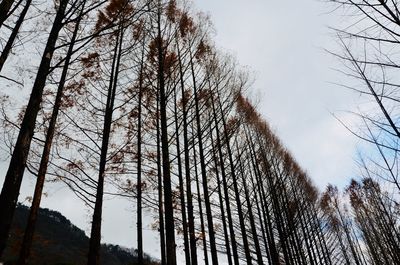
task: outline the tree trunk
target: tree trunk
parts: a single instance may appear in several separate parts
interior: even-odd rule
[[[184,151],[184,157],[186,188],[187,207],[188,215],[189,240],[190,242],[190,253],[192,265],[197,265],[197,251],[195,230],[194,225],[193,201],[192,194],[190,165],[189,142],[188,136],[187,109],[187,100],[185,96],[184,82],[184,78],[182,66],[181,55],[179,45],[177,44],[178,57],[179,69],[179,75],[181,88],[182,100],[183,123]]]
[[[3,0],[0,4],[0,28],[1,28],[3,24],[8,17],[9,16],[9,12],[12,6],[15,1],[13,0]]]
[[[233,259],[235,265],[239,265],[239,260],[237,248],[237,244],[236,240],[234,227],[232,218],[232,214],[230,206],[230,202],[229,195],[227,179],[226,173],[224,165],[225,164],[224,157],[222,151],[222,146],[221,139],[220,135],[216,109],[215,107],[214,100],[211,100],[215,125],[217,129],[216,131],[218,155],[219,155],[219,161],[221,168],[222,182],[224,191],[224,195],[226,202],[227,213],[229,228],[229,232],[231,239]],[[225,115],[222,112],[221,115]]]
[[[248,141],[250,142],[250,146],[252,153],[252,158],[253,158],[252,162],[257,172],[256,177],[256,181],[258,188],[259,198],[260,196],[261,208],[263,213],[266,230],[266,233],[268,241],[268,246],[271,256],[272,264],[280,264],[280,260],[279,255],[275,241],[274,231],[272,225],[272,219],[268,207],[267,195],[265,194],[264,184],[262,180],[262,175],[261,171],[257,162],[257,155],[255,149],[255,142],[253,142],[251,137],[247,136]]]
[[[163,201],[163,187],[162,183],[161,150],[161,139],[160,135],[159,108],[159,94],[157,90],[157,109],[156,113],[157,125],[157,167],[158,187],[159,219],[159,227],[160,237],[161,259],[161,265],[166,265],[166,261],[167,259],[166,255],[165,238],[164,214]]]
[[[21,125],[17,140],[12,154],[11,159],[0,196],[0,228],[0,258],[4,250],[9,233],[13,216],[18,199],[19,192],[24,172],[32,138],[34,133],[35,125],[43,95],[43,91],[49,71],[50,65],[58,35],[63,25],[62,23],[69,0],[62,0],[53,23],[37,74],[26,110]]]
[[[101,235],[102,213],[104,186],[105,173],[108,147],[110,136],[112,121],[112,117],[114,109],[114,104],[116,92],[119,69],[122,52],[123,31],[122,22],[119,27],[117,40],[115,46],[113,60],[111,70],[111,76],[109,86],[104,121],[103,133],[100,158],[98,180],[96,194],[96,199],[94,208],[94,212],[92,220],[91,233],[89,244],[88,265],[96,265],[100,264]]]
[[[251,265],[252,261],[247,237],[246,230],[243,213],[242,208],[242,204],[240,198],[239,188],[237,182],[237,175],[236,177],[234,162],[231,148],[229,140],[229,134],[228,136],[226,121],[224,115],[221,115],[222,125],[223,125],[223,129],[225,140],[225,144],[227,148],[228,156],[233,184],[235,198],[238,210],[238,214],[243,242],[243,246],[245,254],[247,265]],[[221,113],[223,113],[223,109],[221,103],[219,95],[217,100]]]
[[[223,198],[221,188],[222,184],[220,179],[218,167],[218,160],[216,154],[215,145],[213,137],[212,132],[210,133],[211,137],[212,145],[213,149],[212,151],[214,164],[215,168],[215,172],[217,181],[217,189],[220,207],[221,215],[221,221],[223,225],[224,237],[225,241],[225,245],[228,262],[229,265],[233,265],[232,258],[231,250],[230,247],[230,243],[227,226],[226,222],[225,211],[223,203]],[[215,129],[218,130],[218,128]],[[212,118],[211,121],[212,123]]]
[[[193,85],[194,91],[195,109],[195,113],[197,132],[199,151],[200,164],[202,180],[203,192],[204,199],[206,210],[207,221],[209,234],[211,254],[212,260],[213,265],[218,265],[218,257],[216,248],[214,227],[212,215],[211,205],[209,197],[208,185],[205,160],[204,155],[203,143],[201,127],[200,119],[200,115],[198,94],[193,62],[192,56],[191,55],[190,61],[192,76]]]
[[[47,171],[48,163],[57,121],[58,115],[62,100],[64,87],[75,42],[78,32],[84,6],[83,3],[81,12],[78,17],[65,60],[59,84],[58,85],[57,92],[53,109],[52,114],[47,132],[38,172],[34,194],[32,203],[27,224],[25,231],[18,262],[19,265],[23,265],[27,263],[29,256],[33,238],[37,217],[38,212],[40,205],[45,178]]]
[[[160,113],[161,131],[162,161],[164,193],[165,217],[166,239],[167,261],[167,265],[176,265],[176,254],[175,233],[172,192],[171,184],[171,180],[169,150],[168,128],[167,119],[167,98],[165,89],[164,64],[165,53],[163,45],[161,30],[161,1],[159,1],[159,5],[157,25],[158,35],[158,75],[160,98]]]
[[[24,20],[28,10],[32,1],[33,0],[27,0],[25,5],[9,37],[5,46],[4,47],[2,52],[0,56],[0,74],[1,72],[3,67],[8,57],[9,53],[10,53],[15,40],[18,34],[20,28]],[[1,11],[1,7],[0,5],[0,9]]]
[[[178,168],[179,190],[179,195],[181,207],[182,223],[183,228],[184,246],[185,260],[187,265],[191,265],[190,258],[190,252],[188,235],[188,231],[186,213],[185,199],[184,188],[182,168],[181,153],[180,144],[179,129],[178,122],[177,97],[176,88],[174,88],[174,108],[175,126],[176,138],[177,158]]]
[[[194,161],[195,179],[197,191],[197,198],[199,210],[200,220],[200,229],[202,237],[201,238],[203,244],[204,260],[204,264],[207,265],[209,264],[207,247],[207,243],[205,229],[204,218],[200,190],[200,186],[199,182],[197,166],[197,157],[195,145],[195,141],[193,141],[193,157]],[[192,125],[192,131],[194,131],[193,128],[193,122]]]
[[[255,251],[257,256],[257,264],[262,265],[263,263],[263,258],[262,260],[261,250],[258,237],[258,234],[256,230],[255,222],[252,209],[253,208],[250,199],[248,188],[246,183],[247,179],[246,181],[243,165],[242,162],[243,158],[242,158],[239,153],[238,161],[239,165],[239,169],[242,180],[243,185],[243,189],[245,193],[245,197],[248,210],[248,213],[251,229],[252,234],[255,247]],[[237,138],[235,139],[236,143],[236,147],[238,151],[243,149],[240,149],[237,142]],[[248,177],[251,178],[251,175]]]
[[[143,236],[142,213],[142,127],[142,109],[143,87],[143,74],[144,60],[145,48],[144,46],[145,42],[143,38],[143,49],[142,53],[140,69],[139,78],[139,91],[138,114],[138,126],[137,145],[138,151],[137,156],[137,240],[138,260],[139,264],[143,264]]]

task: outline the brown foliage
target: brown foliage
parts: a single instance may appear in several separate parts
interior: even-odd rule
[[[212,94],[211,93],[210,89],[203,89],[198,92],[198,99],[200,102],[203,101],[205,102],[206,106],[210,106],[210,104],[209,99],[210,99]]]
[[[196,28],[195,24],[193,20],[187,13],[183,13],[181,16],[181,18],[179,24],[179,29],[182,37],[186,37],[188,34],[192,34],[195,32]]]
[[[199,44],[195,53],[195,57],[197,60],[201,60],[205,58],[208,54],[210,54],[212,50],[211,51],[211,46],[207,44],[204,40],[201,40]]]
[[[92,52],[94,53],[89,53],[86,57],[82,57],[81,60],[82,65],[86,68],[90,68],[94,66],[97,67],[99,67],[99,54],[96,52]]]
[[[166,7],[166,11],[165,11],[167,18],[168,19],[172,22],[174,23],[176,22],[176,18],[178,14],[178,10],[177,8],[176,1],[174,0],[170,0]]]
[[[143,20],[139,20],[138,22],[133,24],[132,27],[133,28],[132,33],[133,39],[136,40],[140,39],[144,32],[144,22]]]
[[[97,31],[101,30],[104,26],[108,25],[117,19],[128,15],[133,12],[134,8],[133,7],[129,2],[128,0],[110,0],[104,11],[99,11],[95,28]]]
[[[158,50],[160,40],[161,42],[161,48],[164,42],[164,41],[157,36],[156,38],[152,40],[149,44],[149,50],[147,56],[148,60],[152,63],[156,63],[158,60]]]
[[[61,108],[66,108],[73,107],[75,104],[75,96],[78,95],[82,95],[84,91],[85,85],[85,81],[81,79],[79,82],[72,80],[69,84],[64,87],[63,99],[61,103]]]
[[[173,71],[173,67],[174,67],[177,61],[177,56],[175,52],[170,52],[166,54],[164,61],[164,73],[168,79],[168,77],[170,77]]]
[[[238,114],[245,119],[248,123],[253,124],[261,119],[259,114],[256,110],[255,108],[249,100],[240,93],[237,99],[236,103]]]
[[[187,104],[192,96],[191,90],[187,89],[184,92],[184,94],[180,101],[178,103],[179,107],[183,107],[184,104]]]
[[[350,184],[347,188],[346,191],[349,195],[350,200],[351,204],[354,208],[357,208],[363,205],[363,202],[361,198],[360,199],[361,186],[356,180],[352,179]]]

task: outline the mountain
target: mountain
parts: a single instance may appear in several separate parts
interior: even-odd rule
[[[88,252],[89,239],[82,230],[75,226],[65,217],[59,212],[47,209],[40,209],[36,229],[29,265],[86,265],[86,256]],[[16,210],[13,221],[11,234],[3,257],[0,261],[7,265],[15,264],[21,243],[29,212],[29,207],[19,204]],[[104,265],[133,265],[137,264],[137,258],[134,253],[136,251],[110,244],[103,244],[101,254],[101,263]],[[147,255],[145,257],[145,264],[152,265],[159,264],[156,260]]]

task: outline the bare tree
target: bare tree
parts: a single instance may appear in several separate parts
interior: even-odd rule
[[[63,26],[63,22],[69,1],[65,0],[61,1],[55,17],[41,61],[33,87],[32,92],[24,116],[18,136],[7,172],[5,178],[0,198],[0,214],[2,217],[0,220],[0,256],[1,256],[6,244],[14,211],[16,206],[27,158],[34,131],[37,115],[39,111],[42,99],[43,91],[49,71],[51,62],[59,33]],[[3,3],[13,1],[3,1]]]

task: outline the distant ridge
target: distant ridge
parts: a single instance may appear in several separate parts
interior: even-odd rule
[[[89,239],[82,230],[74,225],[65,217],[59,212],[47,209],[40,209],[33,245],[31,257],[28,264],[33,265],[86,265],[86,259],[89,243]],[[29,212],[29,207],[19,204],[14,215],[12,230],[3,258],[0,260],[0,264],[9,265],[15,264],[18,254],[26,222]],[[138,264],[136,255],[134,250],[110,244],[103,244],[101,252],[101,263],[105,265],[134,265]],[[145,264],[152,265],[159,264],[156,260],[145,254]]]

